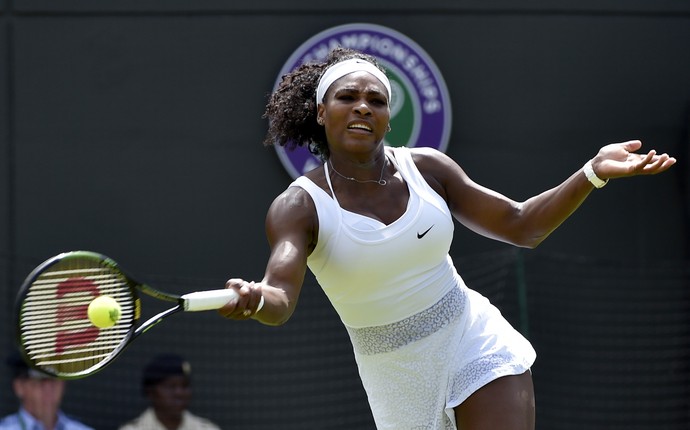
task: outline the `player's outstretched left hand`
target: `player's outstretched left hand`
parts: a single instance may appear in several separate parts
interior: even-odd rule
[[[592,159],[592,166],[597,176],[602,179],[611,179],[615,178],[639,175],[651,175],[660,173],[670,168],[677,160],[665,153],[661,154],[657,154],[656,150],[651,150],[645,154],[636,152],[642,147],[642,142],[638,140],[626,141],[628,142],[616,143],[607,145],[600,149],[599,153]]]

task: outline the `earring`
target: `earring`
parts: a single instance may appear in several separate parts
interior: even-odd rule
[[[391,127],[390,122],[387,126],[387,132],[390,132],[392,130]]]
[[[317,123],[322,126],[324,125],[324,122],[322,118],[317,118]]]

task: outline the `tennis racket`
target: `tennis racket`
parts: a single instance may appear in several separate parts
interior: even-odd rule
[[[113,361],[134,340],[169,316],[184,311],[190,312],[219,309],[238,295],[234,290],[225,289],[195,292],[180,296],[163,292],[138,282],[123,271],[115,261],[101,254],[88,251],[73,251],[60,254],[47,260],[32,271],[21,286],[15,305],[17,342],[27,364],[43,373],[62,379],[78,379],[94,374]],[[117,301],[121,309],[121,315],[113,327],[99,328],[92,324],[87,315],[87,309],[93,299],[104,295],[109,296]],[[139,293],[176,304],[141,323],[141,304]],[[258,308],[263,307],[263,297]]]

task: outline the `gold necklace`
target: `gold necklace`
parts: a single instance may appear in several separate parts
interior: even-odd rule
[[[389,158],[385,157],[379,180],[359,180],[353,177],[349,177],[345,176],[336,170],[333,165],[330,159],[328,161],[333,171],[334,172],[341,177],[347,180],[360,183],[377,183],[378,185],[385,186],[387,183],[387,181],[383,179],[383,176],[388,163],[388,159]]]

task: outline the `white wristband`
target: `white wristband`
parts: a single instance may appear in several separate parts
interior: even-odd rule
[[[608,179],[604,180],[600,179],[596,174],[593,169],[592,164],[590,159],[583,167],[583,171],[586,177],[591,184],[598,189],[604,187],[608,183]]]

